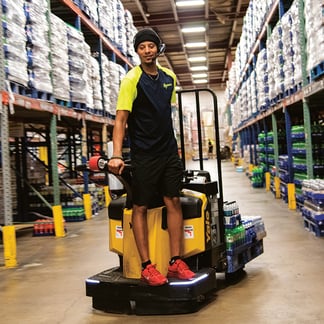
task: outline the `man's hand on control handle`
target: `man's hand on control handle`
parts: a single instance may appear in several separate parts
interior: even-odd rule
[[[123,160],[121,159],[113,158],[111,159],[110,159],[108,163],[108,167],[109,171],[115,174],[121,175],[125,167],[125,164]]]

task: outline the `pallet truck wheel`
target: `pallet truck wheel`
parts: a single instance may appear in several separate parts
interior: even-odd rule
[[[89,169],[92,171],[101,171],[105,170],[105,169],[107,165],[107,160],[100,156],[95,156],[90,158],[88,163],[89,165]]]
[[[246,276],[246,273],[243,266],[242,268],[240,268],[234,272],[228,273],[230,272],[226,272],[225,274],[225,278],[228,283],[233,284],[234,284],[240,281]]]

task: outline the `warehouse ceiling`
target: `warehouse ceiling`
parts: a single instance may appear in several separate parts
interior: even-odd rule
[[[204,4],[191,7],[181,7],[176,4],[178,0],[121,0],[125,9],[128,9],[132,14],[135,26],[139,29],[146,27],[152,28],[158,33],[166,47],[165,54],[159,58],[159,63],[164,66],[171,68],[176,74],[178,79],[178,85],[183,89],[187,89],[207,87],[216,90],[225,88],[228,77],[228,71],[235,56],[235,52],[242,30],[243,20],[250,0],[205,0]],[[206,42],[206,46],[198,48],[188,48],[185,44],[189,42]],[[181,29],[190,27],[205,27],[205,31],[185,33]],[[192,62],[188,59],[206,56],[206,62]],[[192,67],[203,66],[207,67],[207,71],[191,71]],[[206,78],[202,74],[207,73],[207,83],[194,83],[195,80],[202,80]],[[193,74],[201,75],[197,77]],[[187,0],[186,3],[191,2]]]

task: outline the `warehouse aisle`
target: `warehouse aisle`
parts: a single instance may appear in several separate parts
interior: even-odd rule
[[[232,163],[223,161],[224,200],[237,200],[242,215],[261,215],[265,221],[267,236],[264,240],[264,254],[247,264],[245,270],[246,274],[237,284],[227,285],[222,274],[218,276],[219,287],[214,301],[196,313],[174,316],[134,316],[107,314],[93,310],[91,306],[91,298],[85,296],[85,278],[117,264],[117,256],[107,251],[108,246],[106,214],[105,210],[89,221],[66,224],[68,232],[66,238],[42,237],[32,237],[30,229],[17,238],[19,267],[12,269],[0,268],[0,318],[2,323],[31,324],[67,324],[136,323],[214,323],[228,323],[232,324],[259,323],[267,324],[278,323],[310,323],[315,324],[324,322],[324,279],[323,275],[324,263],[324,238],[317,238],[305,230],[299,212],[289,211],[283,200],[276,201],[272,194],[262,189],[255,189],[250,186],[248,178],[242,173],[237,173]],[[205,168],[213,167],[212,161],[207,161]],[[3,249],[1,248],[0,262],[3,266]]]

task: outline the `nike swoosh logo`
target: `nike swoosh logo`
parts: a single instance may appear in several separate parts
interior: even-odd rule
[[[167,88],[172,86],[172,83],[164,83],[163,86],[166,90]]]

